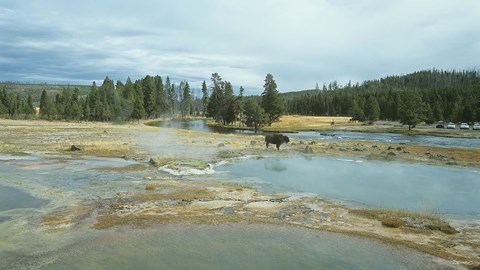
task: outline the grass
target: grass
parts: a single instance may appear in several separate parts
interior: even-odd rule
[[[271,126],[265,127],[262,130],[266,131],[283,132],[313,131],[331,129],[335,127],[335,125],[345,126],[349,126],[360,125],[360,124],[349,123],[350,117],[337,117],[315,116],[306,116],[290,115],[286,115],[281,117],[279,122],[274,122]],[[332,126],[332,122],[336,123]]]
[[[406,210],[373,209],[351,209],[349,212],[358,216],[380,221],[383,226],[393,228],[403,228],[401,227],[419,229],[425,231],[440,231],[446,234],[454,234],[458,232],[445,221],[438,216],[433,214],[419,213]]]

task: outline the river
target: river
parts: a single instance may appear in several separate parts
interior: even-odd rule
[[[292,138],[308,140],[337,141],[347,140],[381,142],[381,143],[404,144],[421,145],[428,146],[449,147],[480,148],[480,139],[472,138],[456,138],[421,135],[410,135],[390,133],[371,133],[361,132],[339,131],[322,131],[320,132],[306,131],[295,133],[284,133]],[[253,130],[230,129],[205,125],[207,120],[188,120],[186,121],[163,121],[155,122],[156,126],[168,128],[173,128],[191,130],[206,132],[212,132],[228,134],[249,134],[253,135],[257,134]]]

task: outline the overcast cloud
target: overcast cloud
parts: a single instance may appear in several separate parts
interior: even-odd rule
[[[404,74],[423,69],[480,69],[480,0],[404,0],[400,1],[374,0],[241,0],[186,0],[158,1],[84,0],[80,1],[46,0],[40,1],[0,0],[0,81],[16,81],[90,84],[94,80],[101,81],[106,75],[115,80],[137,79],[148,74],[168,76],[175,81],[186,80],[197,88],[203,80],[208,81],[213,72],[217,72],[225,79],[238,86],[243,85],[251,93],[260,93],[265,75],[272,72],[280,91],[310,89],[337,79],[341,84],[378,78],[388,75]]]

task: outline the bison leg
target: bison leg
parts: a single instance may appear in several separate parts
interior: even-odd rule
[[[266,148],[268,148],[269,144],[268,140],[266,143]]]
[[[276,147],[278,151],[281,144],[279,143],[278,144],[277,142]]]

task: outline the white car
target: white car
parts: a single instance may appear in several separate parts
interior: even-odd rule
[[[453,122],[450,122],[449,124],[448,122],[447,129],[455,129],[456,127],[456,126]]]
[[[460,128],[461,129],[470,129],[469,125],[466,123],[461,123]]]
[[[473,126],[473,130],[480,130],[480,123],[475,123]]]

